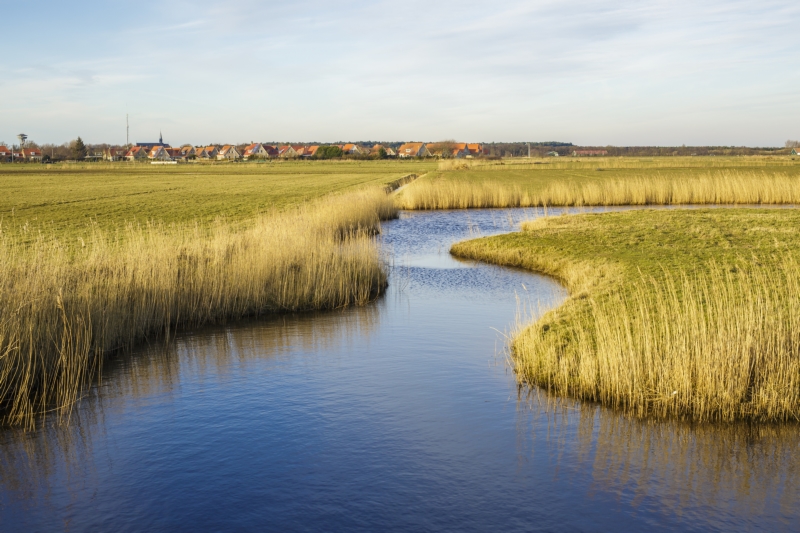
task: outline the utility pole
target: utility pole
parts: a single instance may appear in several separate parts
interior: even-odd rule
[[[129,124],[128,115],[126,112],[126,150],[130,149],[129,148]]]
[[[530,142],[527,143],[528,153],[528,157],[530,160],[531,154],[531,149]]]

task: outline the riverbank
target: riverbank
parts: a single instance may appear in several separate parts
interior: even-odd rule
[[[797,233],[800,215],[794,210],[740,209],[675,209],[552,217],[524,224],[521,232],[457,243],[450,251],[456,256],[530,269],[554,276],[565,284],[572,294],[565,304],[518,331],[512,343],[512,359],[518,381],[538,385],[555,393],[598,402],[641,416],[676,417],[697,421],[726,421],[739,420],[778,421],[797,420],[800,415],[800,304],[798,283],[800,268],[793,253],[800,243]]]

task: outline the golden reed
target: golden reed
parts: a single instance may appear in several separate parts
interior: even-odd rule
[[[586,182],[554,182],[537,191],[533,191],[492,181],[477,182],[446,178],[418,180],[404,188],[395,199],[400,209],[438,209],[499,208],[549,206],[667,205],[690,204],[787,204],[800,203],[800,178],[780,173],[737,170],[687,174],[683,176],[642,176],[626,178],[599,179]]]
[[[571,295],[565,304],[545,314],[532,325],[521,316],[511,346],[511,360],[519,383],[539,386],[556,394],[594,401],[640,416],[674,417],[695,421],[784,421],[800,419],[800,265],[791,253],[784,251],[771,258],[743,258],[726,267],[713,263],[698,265],[694,274],[664,271],[654,276],[639,275],[623,282],[622,272],[613,264],[571,260],[542,253],[520,255],[519,250],[491,247],[478,240],[455,244],[451,252],[458,256],[533,269],[563,280]],[[523,225],[523,229],[546,228],[547,218]]]
[[[20,244],[7,237],[0,241],[0,393],[3,423],[32,427],[36,416],[50,411],[67,418],[73,405],[100,372],[105,353],[126,349],[151,336],[166,335],[180,326],[194,326],[250,315],[275,312],[336,308],[367,303],[385,288],[386,276],[376,243],[369,236],[379,230],[380,220],[396,216],[396,210],[384,192],[379,190],[332,197],[289,212],[259,217],[242,228],[220,221],[210,229],[195,225],[169,226],[158,225],[129,226],[122,235],[110,235],[98,229],[76,247],[55,238],[40,238],[32,244]]]

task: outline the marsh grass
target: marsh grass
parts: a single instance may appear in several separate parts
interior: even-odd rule
[[[753,210],[720,213],[652,211],[544,219],[525,224],[521,234],[479,239],[455,245],[452,251],[459,256],[534,269],[560,278],[571,292],[567,302],[532,324],[521,322],[511,344],[512,362],[520,383],[534,384],[557,394],[598,402],[639,416],[674,417],[695,421],[783,421],[800,419],[800,265],[792,251],[797,243],[791,229],[799,218],[793,213],[758,213]]]
[[[702,169],[711,168],[747,167],[754,168],[779,167],[797,167],[798,160],[784,156],[709,157],[593,157],[575,158],[571,157],[557,158],[509,158],[501,160],[471,159],[452,159],[440,161],[437,166],[438,170],[447,171],[487,170],[505,172],[520,170],[529,170],[543,172],[550,170],[578,170],[649,169],[694,168]]]
[[[458,180],[449,175],[444,179],[421,179],[405,188],[397,197],[397,206],[403,209],[438,209],[499,208],[545,206],[675,205],[684,204],[792,204],[800,202],[800,177],[785,173],[744,170],[737,169],[698,173],[694,172],[664,176],[656,174],[604,179],[558,181],[554,179],[537,188],[517,184],[488,180],[484,181]]]
[[[72,405],[100,374],[105,354],[126,349],[146,339],[169,335],[176,329],[266,313],[336,308],[364,304],[377,296],[386,285],[386,275],[372,234],[380,230],[380,220],[396,217],[396,209],[381,189],[334,196],[288,212],[258,216],[243,227],[219,220],[211,226],[195,224],[168,224],[128,225],[122,235],[97,228],[76,247],[58,236],[40,236],[34,241],[17,241],[7,234],[0,243],[0,310],[0,399],[4,424],[32,427],[38,416],[49,412],[68,420]]]

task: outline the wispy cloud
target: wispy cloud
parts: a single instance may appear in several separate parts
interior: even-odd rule
[[[25,54],[12,54],[0,69],[0,110],[4,127],[38,129],[40,139],[54,140],[70,123],[54,124],[62,109],[93,109],[80,122],[100,140],[115,116],[126,103],[147,128],[168,122],[180,140],[194,142],[225,137],[232,141],[262,138],[326,139],[389,138],[534,139],[554,136],[583,143],[667,144],[678,143],[775,144],[796,134],[800,105],[790,98],[798,84],[800,73],[791,67],[800,44],[800,5],[794,2],[697,1],[578,0],[574,2],[503,0],[497,2],[408,0],[399,9],[395,2],[301,0],[289,3],[242,0],[234,6],[216,1],[146,0],[132,8],[91,1],[79,13],[46,1],[35,24],[15,15],[21,22],[0,36],[0,44],[11,50],[23,39],[31,43]]]

